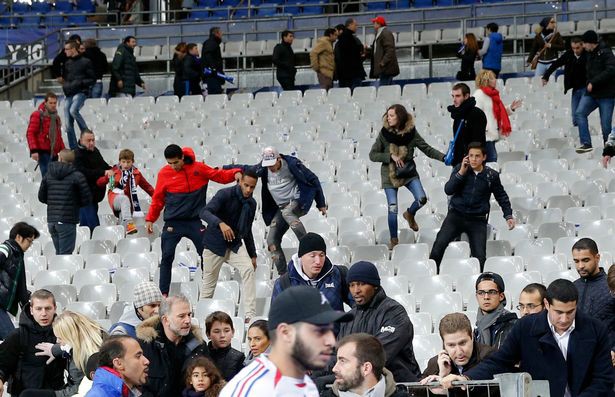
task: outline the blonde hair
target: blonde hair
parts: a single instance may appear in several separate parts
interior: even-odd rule
[[[103,342],[103,335],[104,331],[98,323],[81,314],[67,310],[57,316],[53,324],[53,329],[55,336],[59,338],[65,343],[72,347],[72,358],[77,368],[85,374],[87,361],[92,354],[98,352]]]
[[[495,75],[491,70],[487,70],[484,69],[480,70],[476,77],[475,83],[476,85],[477,90],[478,89],[489,86],[489,82],[491,79],[495,79]]]

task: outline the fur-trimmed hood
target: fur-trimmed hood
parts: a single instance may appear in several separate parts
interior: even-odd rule
[[[411,133],[415,126],[413,117],[409,112],[408,115],[408,119],[403,129],[399,130],[393,130],[389,125],[387,120],[386,113],[383,117],[383,128],[384,128],[389,131],[394,132],[398,135],[404,135],[407,133]]]
[[[136,334],[138,339],[144,341],[142,342],[150,343],[156,340],[160,337],[161,322],[159,316],[154,316],[144,321],[136,327]],[[199,344],[205,343],[202,335],[202,331],[200,327],[192,324],[190,334],[187,336],[192,336],[198,340]]]

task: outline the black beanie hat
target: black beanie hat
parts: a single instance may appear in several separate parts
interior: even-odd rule
[[[359,261],[352,265],[348,271],[346,279],[348,284],[357,281],[366,283],[375,286],[380,287],[380,279],[378,271],[374,264],[370,262],[364,261]]]
[[[582,36],[582,41],[586,43],[595,44],[599,43],[598,42],[598,36],[596,32],[592,30],[587,30]]]
[[[543,29],[546,29],[548,27],[549,23],[553,18],[554,17],[546,17],[542,19],[539,24]]]
[[[318,234],[312,232],[308,232],[299,242],[298,255],[300,257],[307,253],[314,251],[322,251],[326,253],[326,244],[323,238]]]

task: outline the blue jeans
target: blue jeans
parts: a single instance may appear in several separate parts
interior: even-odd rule
[[[83,106],[87,96],[83,93],[78,94],[65,98],[65,109],[66,131],[70,149],[75,150],[77,147],[77,140],[74,128],[74,123],[76,120],[81,132],[88,128],[85,121],[79,112]]]
[[[51,161],[51,157],[50,153],[39,152],[39,158],[38,162],[39,168],[42,176],[43,178],[46,174],[48,169],[48,166]]]
[[[486,153],[487,153],[486,162],[497,162],[497,153],[495,145],[495,141],[486,141],[485,145]]]
[[[581,98],[575,113],[575,117],[579,131],[580,141],[581,145],[592,145],[588,121],[588,116],[597,108],[599,109],[601,128],[603,136],[603,140],[606,141],[611,130],[613,110],[615,103],[615,98],[593,98],[592,96],[585,94]]]
[[[384,189],[387,200],[388,210],[388,223],[390,235],[391,238],[397,238],[398,234],[398,227],[397,216],[398,212],[397,197],[398,188],[386,188]],[[426,194],[421,183],[420,178],[417,177],[410,180],[405,186],[412,194],[415,200],[407,210],[410,214],[415,215],[421,207],[425,205],[427,201]]]
[[[56,253],[56,255],[69,255],[73,253],[76,241],[76,224],[64,223],[54,222],[56,223],[48,223],[49,232],[53,242]]]
[[[578,108],[578,106],[582,97],[584,96],[586,92],[586,87],[581,87],[583,88],[574,89],[572,90],[571,101],[571,111],[573,126],[577,126],[577,123],[575,118],[575,114]]]
[[[539,77],[542,78],[542,77],[550,66],[551,66],[551,63],[542,63],[538,62],[538,63],[535,70],[535,77]]]
[[[381,74],[379,78],[375,85],[376,87],[392,85],[393,81],[393,76]]]
[[[87,226],[90,230],[90,232],[93,232],[94,228],[100,224],[97,212],[98,212],[98,203],[84,207],[80,208],[80,226]]]
[[[175,250],[182,237],[186,237],[193,242],[197,250],[201,263],[202,269],[203,239],[204,228],[199,218],[195,220],[173,221],[165,222],[161,236],[161,252],[160,274],[159,285],[160,289],[163,294],[169,294],[172,272],[172,266],[175,256]]]
[[[5,340],[8,335],[13,331],[15,330],[14,324],[13,323],[8,313],[4,309],[0,309],[0,340]]]
[[[92,98],[102,98],[103,86],[102,82],[97,82],[92,86],[90,96]]]

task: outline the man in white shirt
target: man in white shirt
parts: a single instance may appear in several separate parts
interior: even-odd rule
[[[571,280],[557,279],[548,286],[544,303],[546,310],[542,313],[524,317],[516,323],[501,348],[475,367],[465,372],[464,376],[450,375],[440,381],[445,388],[452,388],[452,382],[456,381],[492,379],[494,374],[510,372],[527,372],[535,379],[549,381],[550,397],[567,397],[612,396],[615,378],[611,364],[610,350],[611,346],[607,328],[599,321],[577,311],[578,292]],[[519,362],[519,369],[514,368]]]
[[[298,286],[286,289],[272,302],[268,322],[272,347],[270,355],[261,355],[236,375],[221,392],[220,397],[246,397],[250,396],[267,397],[318,397],[319,393],[314,383],[307,375],[308,371],[323,369],[331,359],[335,344],[335,336],[333,332],[333,324],[352,320],[352,314],[333,310],[325,298],[317,289],[306,286]]]

